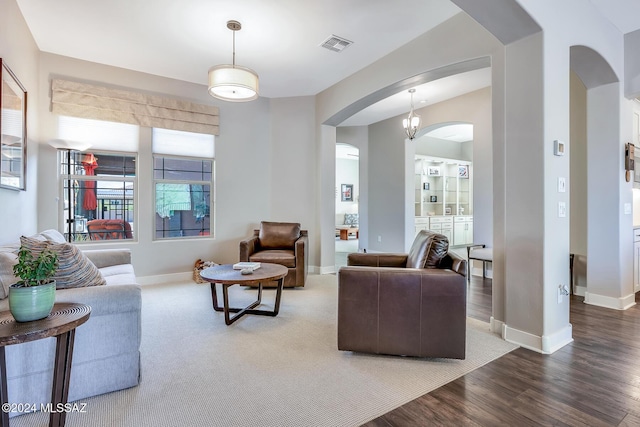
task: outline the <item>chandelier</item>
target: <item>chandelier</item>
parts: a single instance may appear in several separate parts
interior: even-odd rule
[[[413,99],[413,94],[415,93],[415,89],[411,89],[408,91],[411,95],[411,106],[410,111],[407,118],[403,119],[403,126],[406,134],[409,139],[412,140],[414,139],[420,125],[420,115],[415,114],[414,110]]]
[[[250,101],[258,98],[258,93],[259,79],[257,73],[251,69],[235,65],[235,33],[241,29],[240,22],[233,20],[227,21],[227,28],[233,31],[233,50],[232,65],[226,64],[211,67],[208,72],[208,78],[209,82],[208,89],[210,95],[218,99],[226,101],[237,102]]]

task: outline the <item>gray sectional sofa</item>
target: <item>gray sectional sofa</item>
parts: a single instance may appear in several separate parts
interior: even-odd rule
[[[136,282],[130,251],[125,248],[82,251],[99,269],[106,281],[107,285],[56,290],[56,302],[74,302],[92,306],[89,321],[77,328],[75,338],[69,395],[70,402],[105,393],[139,385],[140,377],[141,306],[141,288]],[[46,403],[50,401],[55,348],[55,338],[50,338],[6,347],[6,356],[8,392],[8,402]],[[0,311],[9,310],[8,298],[0,300]],[[16,249],[20,244],[0,246],[0,252]]]

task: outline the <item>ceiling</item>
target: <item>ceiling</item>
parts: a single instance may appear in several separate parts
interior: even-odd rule
[[[260,95],[272,98],[315,95],[433,28],[461,10],[449,0],[321,0],[181,0],[106,0],[16,0],[40,50],[51,53],[205,85],[209,67],[232,62],[232,33],[226,26],[226,22],[233,19],[241,22],[242,30],[236,33],[236,64],[256,69],[260,77]],[[419,88],[415,97],[416,108],[456,96],[488,85],[488,70],[478,70],[465,75],[449,77]],[[640,0],[615,0],[615,8],[609,0],[588,0],[623,33],[640,29]],[[405,113],[409,110],[409,94],[403,92],[384,101],[351,118],[341,125],[364,125]],[[352,45],[338,53],[319,47],[332,34],[354,41]]]
[[[40,50],[80,59],[206,85],[208,69],[212,66],[231,63],[233,32],[226,27],[227,20],[238,20],[243,26],[236,34],[236,64],[254,69],[260,75],[260,95],[271,98],[315,95],[433,28],[461,10],[448,0],[277,0],[108,0],[16,0]],[[333,34],[350,40],[354,43],[339,54],[319,46]]]

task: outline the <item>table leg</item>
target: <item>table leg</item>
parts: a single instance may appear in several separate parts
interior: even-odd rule
[[[57,408],[58,404],[66,404],[68,397],[72,359],[75,329],[73,329],[56,337],[56,343],[55,362],[54,367],[52,396],[51,401],[53,406],[53,410],[50,415],[50,426],[60,427],[64,426],[66,418],[66,411],[57,412]]]
[[[273,312],[273,316],[277,316],[279,309],[283,287],[284,281],[284,277],[279,279],[278,278],[278,282],[277,286],[275,303]]]
[[[215,311],[222,311],[223,309],[218,305],[216,289],[216,284],[212,282],[210,285],[211,285],[211,291],[212,297],[213,307]]]
[[[348,229],[340,229],[340,239],[343,240],[348,240]]]
[[[0,393],[0,404],[4,405],[4,404],[8,403],[8,397],[7,380],[6,369],[5,348],[3,345],[0,349],[0,374],[1,378]],[[9,412],[2,409],[1,420],[1,427],[9,427]]]
[[[244,308],[235,308],[229,307],[228,288],[233,285],[226,284],[222,284],[223,292],[223,309],[225,317],[225,321],[226,325],[230,325],[244,315],[256,310],[250,310],[261,304],[262,288],[261,282],[258,286],[258,298],[256,301]],[[237,313],[234,317],[230,317],[230,312]]]
[[[278,315],[284,283],[284,278],[277,279],[277,285],[274,309],[270,311],[268,310],[253,309],[261,304],[263,286],[261,282],[258,286],[258,297],[256,301],[243,308],[230,307],[228,293],[228,289],[233,284],[221,284],[223,295],[222,307],[219,305],[215,283],[211,283],[211,289],[213,305],[214,310],[224,312],[226,325],[230,325],[246,314],[250,314],[270,316],[274,317]],[[231,317],[230,313],[237,313],[235,316]]]

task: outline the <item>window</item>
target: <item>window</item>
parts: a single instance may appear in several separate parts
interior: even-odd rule
[[[134,212],[135,169],[136,159],[134,155],[100,152],[81,152],[69,150],[61,152],[62,198],[64,202],[64,232],[68,241],[133,239]]]
[[[163,239],[210,236],[212,228],[211,220],[212,190],[214,172],[213,149],[213,136],[209,135],[159,129],[154,128],[153,133],[155,208],[155,239]]]
[[[59,151],[59,160],[61,181],[62,219],[61,229],[69,241],[79,242],[89,240],[133,239],[135,235],[136,200],[135,196],[136,178],[136,165],[139,137],[139,127],[134,125],[63,116],[58,116],[58,135],[68,148]],[[90,150],[80,151],[72,149],[81,145],[85,147],[90,146]]]

